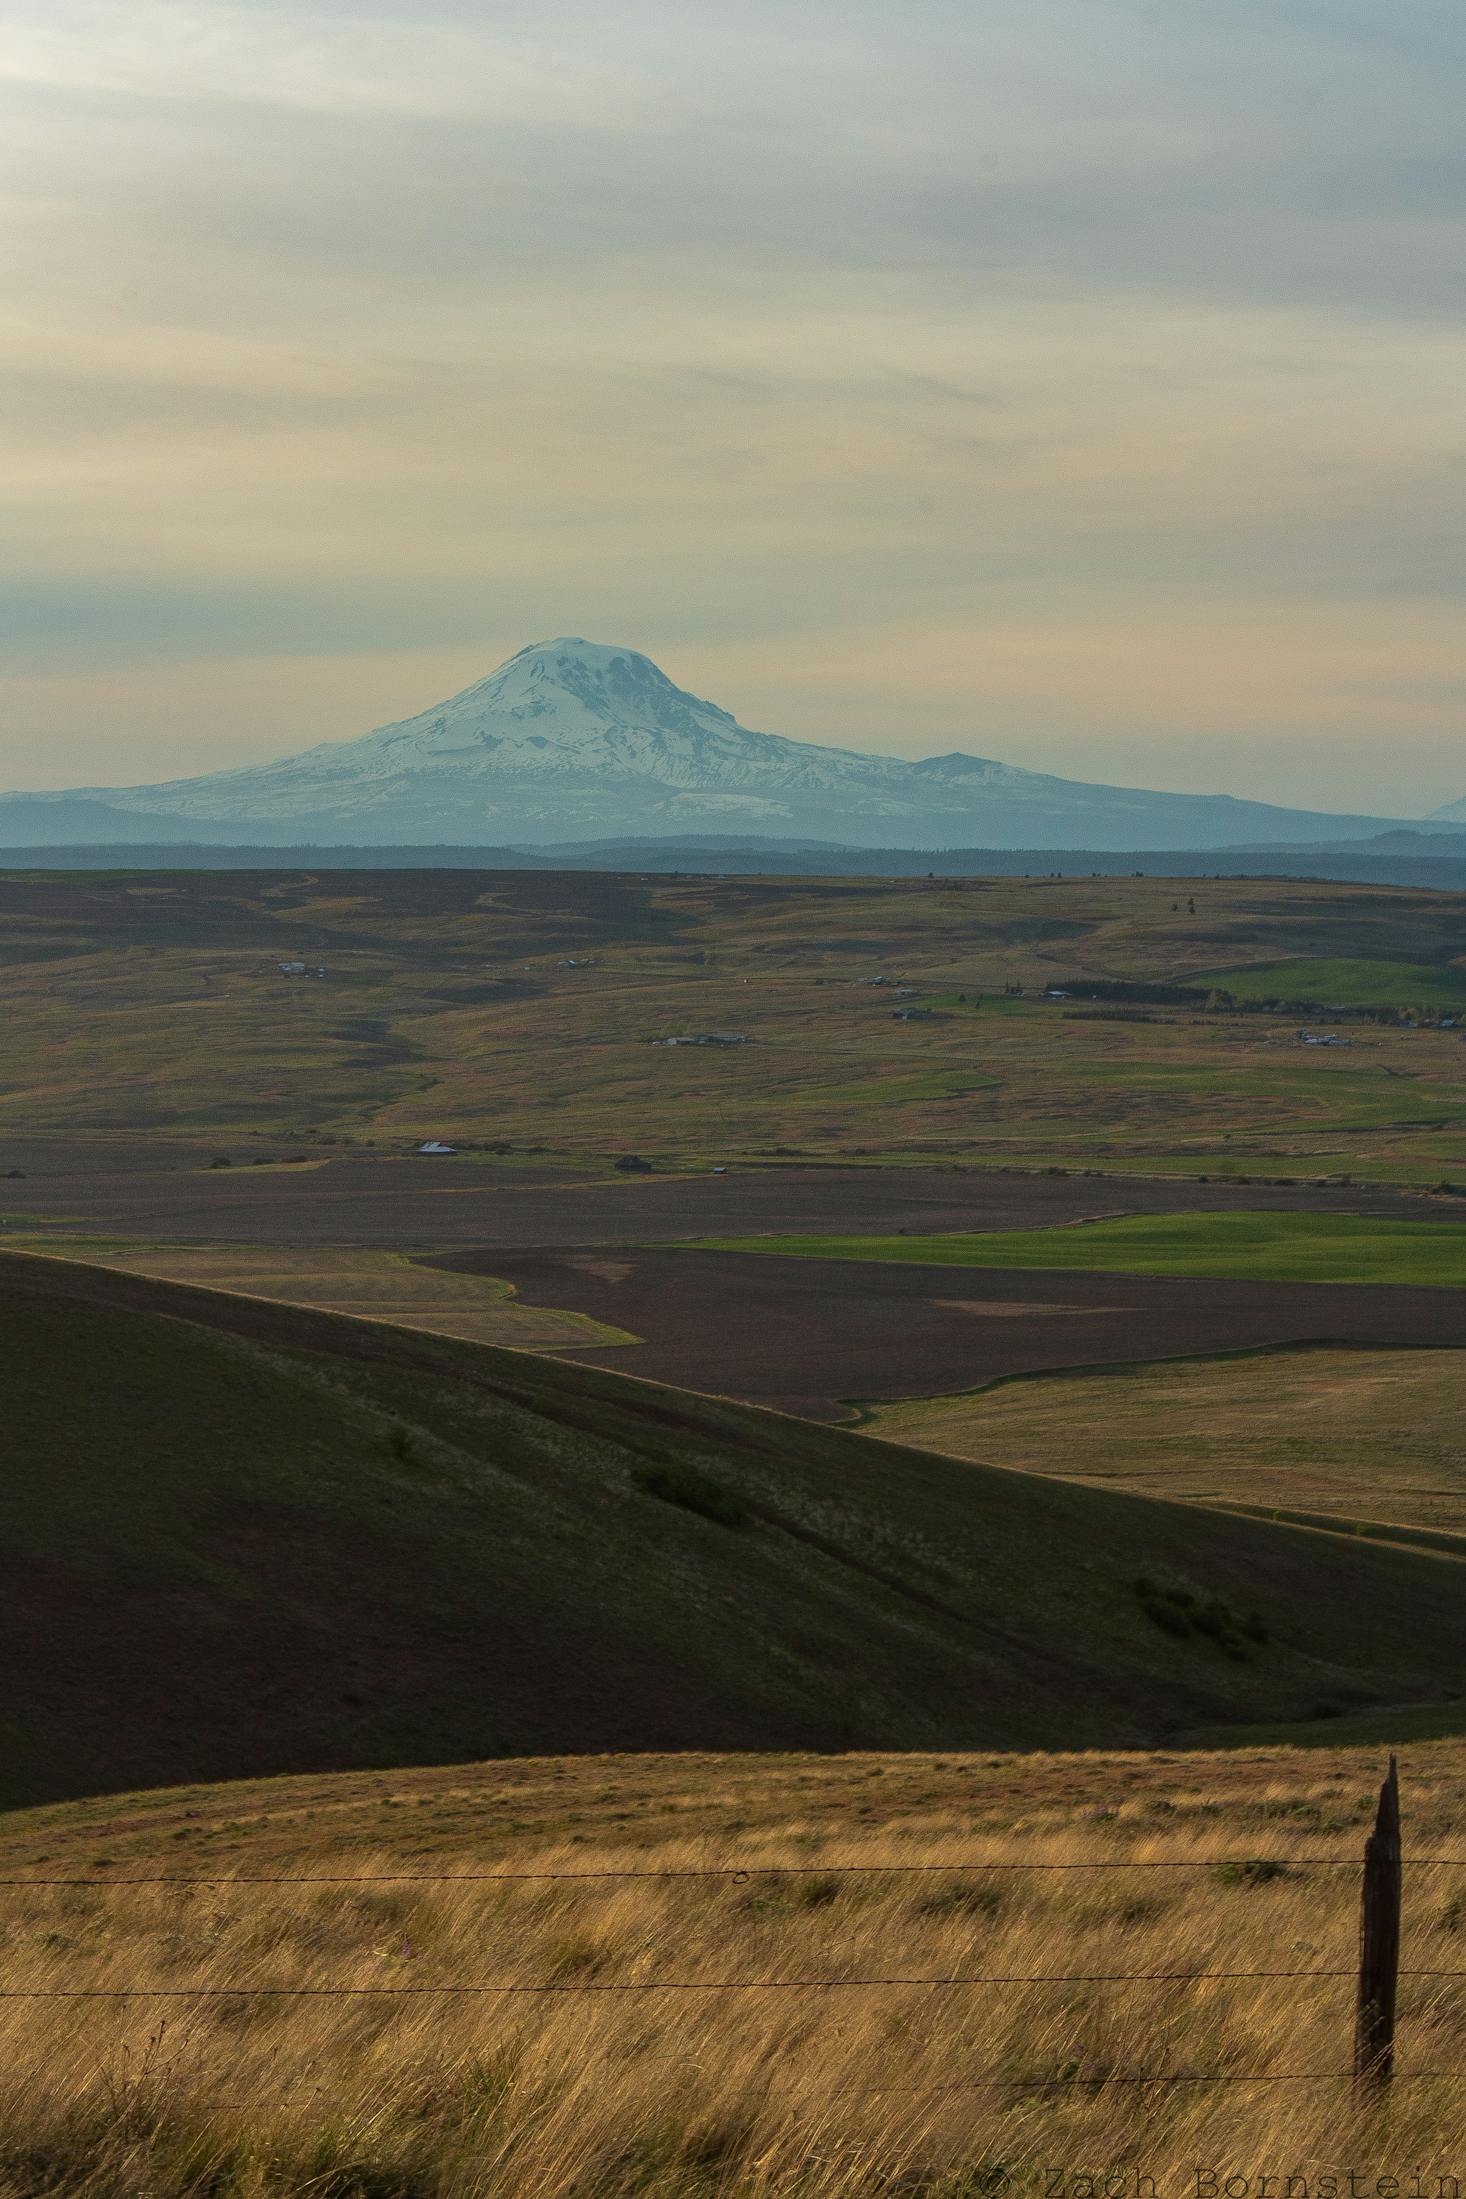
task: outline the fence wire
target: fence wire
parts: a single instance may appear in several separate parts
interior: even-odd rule
[[[394,1984],[280,1986],[263,1983],[26,1987],[0,1986],[0,2001],[54,2001],[428,1999],[868,1991],[931,1991],[1054,1986],[1112,1987],[1355,1980],[1358,1968],[1354,1967],[1058,1973],[981,1973],[787,1978],[449,1981]],[[180,1889],[279,1888],[698,1881],[742,1885],[768,1879],[983,1875],[1002,1872],[1240,1871],[1275,1865],[1295,1870],[1360,1868],[1359,1857],[1276,1854],[1195,1857],[1007,1858],[932,1862],[770,1863],[525,1870],[198,1874],[160,1873],[17,1874],[0,1877],[0,1887],[8,1890],[158,1888]],[[1109,2071],[1093,2075],[1015,2076],[992,2070],[929,2088],[860,2086],[836,2089],[860,2095],[896,2091],[914,2099],[997,2091],[1030,2093],[1154,2087],[1353,2083],[1356,2071]],[[1424,2085],[1462,2080],[1459,2070],[1426,2069],[1399,2072],[1394,2081]],[[1461,1981],[1466,1969],[1401,1968],[1401,1980]],[[1466,1869],[1466,1856],[1405,1856],[1407,1868]]]

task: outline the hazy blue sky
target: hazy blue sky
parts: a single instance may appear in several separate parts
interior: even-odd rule
[[[1411,814],[1465,793],[1466,9],[1445,0],[583,0],[0,0],[0,142],[4,167],[4,676],[0,683],[0,785],[127,782],[252,760],[359,730],[438,700],[528,641],[566,631],[646,649],[676,678],[769,730],[917,754],[958,746],[1069,774]]]

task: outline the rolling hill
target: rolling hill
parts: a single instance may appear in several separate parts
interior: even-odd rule
[[[1136,849],[1234,848],[1245,841],[1334,842],[1375,835],[1381,820],[1296,810],[1226,796],[1167,793],[1071,781],[961,752],[912,760],[800,742],[747,728],[728,712],[678,687],[638,651],[567,637],[530,646],[452,699],[351,741],[323,744],[276,762],[154,785],[0,797],[0,845],[193,841],[274,845],[495,842],[557,843],[578,838],[806,835],[860,846]]]
[[[1459,1684],[1466,1629],[1456,1560],[986,1469],[587,1369],[47,1259],[0,1259],[6,1471],[0,1482],[0,1642],[9,1676],[0,1780],[8,1804],[194,1780],[561,1751],[1148,1745],[1197,1726],[1300,1719],[1331,1708],[1441,1701]]]
[[[1329,1000],[1340,969],[1353,970],[1355,999],[1450,1000],[1464,946],[1459,897],[1269,881],[1210,881],[1191,896],[1160,880],[742,880],[443,869],[120,873],[0,869],[0,1010],[5,1032],[0,1171],[28,1171],[0,1208],[85,1227],[101,1210],[50,1199],[26,1158],[31,1139],[147,1138],[155,1167],[355,1150],[398,1154],[430,1138],[507,1156],[515,1167],[608,1170],[618,1156],[644,1155],[660,1169],[793,1161],[1096,1167],[1127,1173],[1333,1177],[1438,1186],[1458,1179],[1466,1114],[1462,1030],[1373,1026],[1338,1050],[1298,1044],[1299,1014],[1203,1007],[1220,971],[1243,992],[1251,965],[1288,966],[1297,993]],[[652,1040],[721,1031],[746,1033],[746,1047],[661,1049]],[[425,1214],[417,1250],[447,1242]],[[169,1233],[158,1214],[141,1219],[149,1238]],[[307,1242],[297,1218],[282,1241]]]

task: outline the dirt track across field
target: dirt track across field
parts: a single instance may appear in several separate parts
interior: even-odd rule
[[[823,1420],[848,1418],[850,1400],[886,1401],[951,1393],[1017,1374],[1307,1343],[1459,1348],[1466,1343],[1466,1291],[1408,1286],[1260,1283],[1091,1272],[979,1269],[654,1249],[619,1253],[569,1252],[452,1261],[510,1279],[525,1302],[572,1309],[646,1339],[638,1346],[573,1351],[569,1357],[681,1387],[726,1395]]]
[[[524,1164],[442,1158],[336,1156],[297,1166],[211,1168],[209,1148],[114,1141],[0,1139],[0,1217],[14,1232],[43,1229],[170,1242],[372,1248],[430,1252],[550,1249],[766,1232],[887,1233],[1040,1227],[1120,1213],[1293,1209],[1407,1218],[1460,1212],[1391,1189],[1050,1176],[937,1169],[744,1169],[723,1175],[586,1178],[560,1172],[530,1173]]]

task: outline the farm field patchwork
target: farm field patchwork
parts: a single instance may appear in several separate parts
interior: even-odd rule
[[[964,1267],[1029,1268],[1298,1282],[1460,1287],[1466,1284],[1466,1224],[1416,1220],[1393,1222],[1339,1214],[1195,1212],[1165,1216],[1122,1216],[1056,1229],[947,1234],[917,1238],[817,1236],[707,1239],[706,1250],[813,1258]]]
[[[344,873],[0,874],[0,1003],[8,1039],[0,1135],[151,1134],[232,1149],[235,1161],[288,1149],[397,1152],[432,1136],[521,1165],[603,1173],[628,1153],[671,1167],[801,1159],[882,1166],[1059,1164],[1163,1173],[1301,1176],[1323,1171],[1427,1185],[1452,1177],[1466,1120],[1466,1056],[1460,1030],[1361,1021],[1338,1049],[1304,1046],[1288,1018],[1185,1002],[1101,1006],[1046,996],[1078,980],[1194,991],[1213,972],[1364,967],[1428,1006],[1417,971],[1435,972],[1438,1002],[1466,980],[1453,896],[1280,880],[1207,880],[1189,905],[1164,880],[725,879],[436,871]],[[739,1045],[656,1045],[722,1031]],[[322,975],[287,975],[292,958]]]
[[[1050,1472],[1187,1501],[1250,1505],[1466,1533],[1466,1458],[1458,1421],[1466,1355],[1463,1350],[1254,1352],[1240,1358],[1173,1362],[1094,1375],[1063,1373],[1014,1385],[1001,1378],[980,1393],[873,1406],[861,1425],[886,1439],[1038,1473]],[[55,1237],[11,1245],[123,1270],[521,1350],[595,1352],[605,1366],[636,1371],[646,1357],[640,1336],[568,1308],[524,1302],[503,1282],[401,1254],[333,1249],[260,1252],[249,1247],[134,1244]],[[1074,1335],[1073,1309],[1010,1297],[968,1304],[966,1319],[1000,1341],[1010,1333],[1029,1350],[1050,1333],[1057,1343]],[[926,1359],[904,1323],[890,1329],[883,1362],[866,1361],[877,1392]],[[601,1282],[609,1299],[630,1279],[630,1264],[613,1249],[596,1258],[574,1255],[574,1274]],[[953,1310],[940,1304],[931,1310],[939,1324]]]

